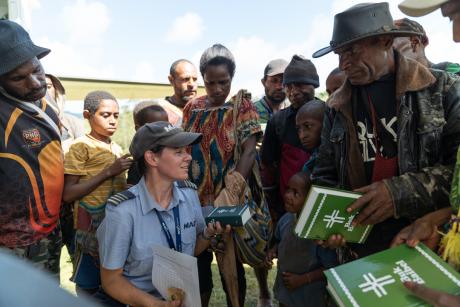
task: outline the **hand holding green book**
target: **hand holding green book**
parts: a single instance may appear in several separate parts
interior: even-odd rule
[[[294,231],[300,237],[318,240],[327,240],[331,235],[340,234],[345,238],[347,242],[360,243],[364,243],[372,228],[372,225],[362,226],[354,226],[353,221],[359,212],[358,210],[350,213],[346,210],[353,202],[361,196],[361,194],[342,190],[317,186],[313,185],[310,190],[303,208],[300,214]]]

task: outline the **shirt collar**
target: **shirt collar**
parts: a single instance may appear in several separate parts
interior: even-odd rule
[[[138,188],[140,200],[141,207],[143,215],[147,214],[151,211],[155,209],[159,211],[168,211],[176,206],[178,206],[180,202],[184,202],[185,200],[176,183],[173,184],[173,188],[172,192],[173,192],[172,198],[168,208],[166,209],[160,206],[154,199],[150,194],[146,186],[144,177],[142,177],[138,184]]]

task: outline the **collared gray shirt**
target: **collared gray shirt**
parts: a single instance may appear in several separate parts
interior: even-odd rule
[[[97,231],[99,246],[100,261],[102,266],[107,269],[112,270],[123,268],[123,276],[138,288],[159,297],[161,297],[153,286],[151,277],[153,257],[152,246],[158,245],[170,247],[154,209],[158,210],[169,230],[177,247],[173,208],[178,206],[179,210],[181,229],[182,252],[189,255],[194,255],[197,234],[204,230],[205,224],[196,190],[189,188],[180,188],[174,182],[172,199],[167,209],[162,208],[149,193],[143,177],[138,184],[129,189],[136,197],[123,202],[117,206],[107,204],[106,209],[106,216]]]

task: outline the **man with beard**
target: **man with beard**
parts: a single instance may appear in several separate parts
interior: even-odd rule
[[[314,99],[315,88],[319,87],[319,78],[315,67],[311,61],[299,55],[294,55],[291,61],[284,71],[283,82],[283,86],[291,104],[288,108],[279,111],[268,121],[260,153],[262,165],[262,180],[271,212],[273,221],[276,222],[281,216],[285,212],[283,203],[279,195],[284,195],[287,183],[290,177],[301,170],[306,161],[310,158],[311,154],[302,145],[298,136],[295,121],[296,115],[299,108],[309,101]]]
[[[165,101],[160,99],[158,102],[166,111],[168,114],[169,122],[176,126],[180,126],[182,122],[182,111],[188,101],[196,97],[197,91],[197,71],[195,66],[188,60],[184,59],[180,59],[172,63],[170,68],[170,72],[168,79],[174,90],[174,95],[165,97]]]
[[[283,59],[277,59],[270,61],[264,70],[264,76],[261,82],[264,87],[265,93],[264,97],[253,103],[259,115],[259,120],[260,124],[266,124],[271,117],[278,111],[287,107],[287,102],[285,101],[286,95],[283,89],[283,74],[288,62]]]
[[[39,59],[47,55],[51,50],[34,45],[25,29],[12,21],[0,20],[0,27],[0,110],[0,246],[21,257],[30,260],[38,267],[45,269],[59,277],[60,230],[58,224],[64,179],[64,173],[58,116],[44,99],[47,88],[45,73]]]

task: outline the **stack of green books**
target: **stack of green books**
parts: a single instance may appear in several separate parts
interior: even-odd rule
[[[346,210],[353,202],[361,196],[361,194],[342,190],[317,186],[313,185],[310,190],[303,208],[298,218],[294,232],[300,237],[308,239],[325,240],[334,234],[341,234],[348,242],[355,243],[364,243],[372,229],[372,225],[362,226],[353,226],[352,221],[359,212],[358,210],[348,214]]]
[[[328,281],[327,288],[339,306],[350,306],[354,307],[361,306],[430,306],[413,295],[404,287],[403,282],[408,281],[416,282],[435,289],[458,295],[460,294],[460,274],[457,272],[422,243],[414,248],[410,248],[405,245],[398,246],[340,266],[324,271]]]

